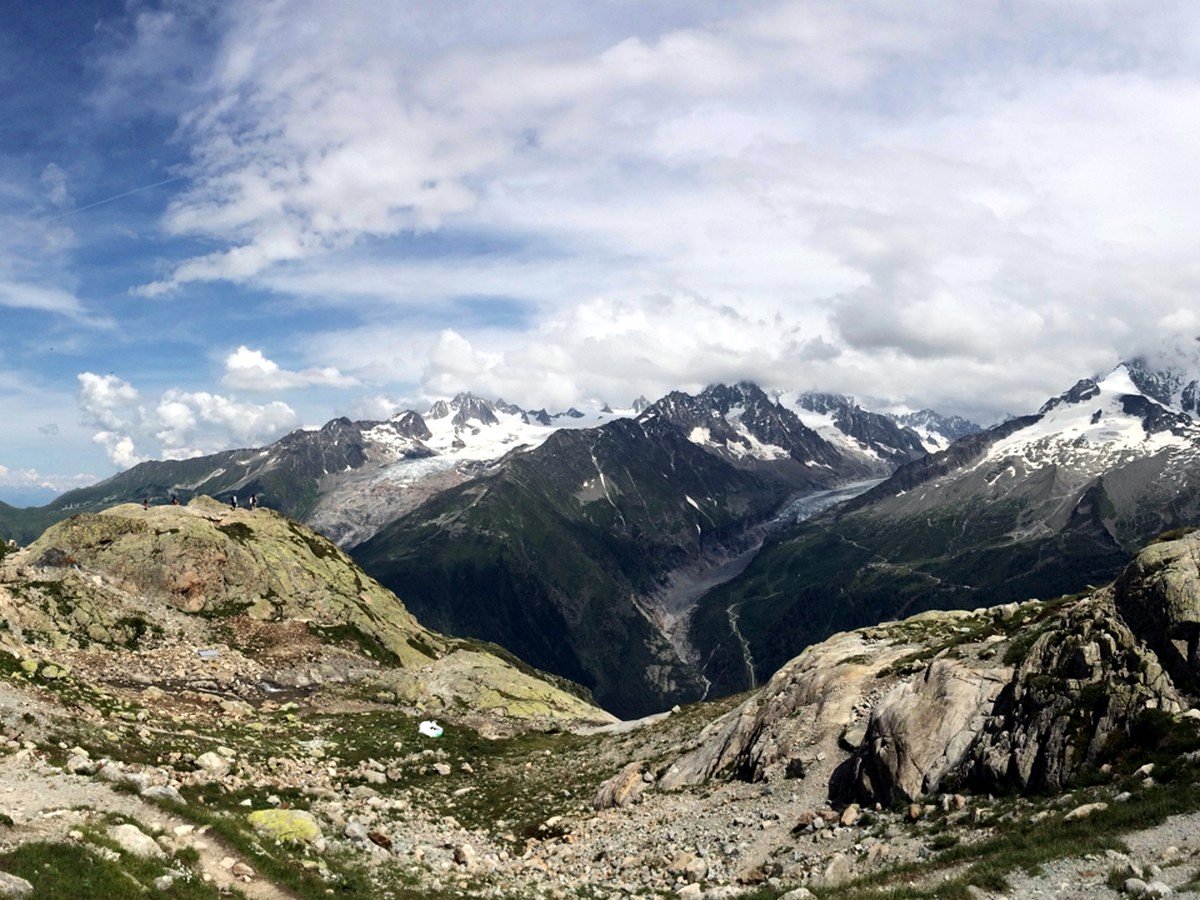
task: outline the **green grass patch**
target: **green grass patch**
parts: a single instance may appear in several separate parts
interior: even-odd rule
[[[126,854],[118,861],[110,861],[95,853],[84,844],[39,842],[24,844],[0,856],[0,870],[25,879],[34,886],[34,896],[42,900],[93,900],[116,900],[154,892],[151,886],[154,879],[164,874],[168,866],[164,862],[145,860]],[[197,878],[177,879],[168,894],[179,900],[215,900],[223,895]]]
[[[348,646],[360,654],[391,665],[400,665],[400,658],[391,650],[372,636],[349,624],[325,626],[309,622],[307,627],[313,635],[328,643]]]

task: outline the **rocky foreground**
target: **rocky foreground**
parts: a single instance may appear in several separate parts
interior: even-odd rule
[[[73,897],[573,897],[1032,896],[1157,896],[1189,889],[1200,865],[1200,710],[1193,709],[1200,613],[1200,536],[1152,544],[1114,586],[1083,595],[958,613],[933,613],[836,636],[805,651],[756,693],[618,724],[569,689],[489,650],[430,633],[329,543],[281,517],[199,501],[183,509],[126,507],[65,522],[0,564],[0,729],[0,896]],[[434,717],[445,731],[426,737],[418,726]]]

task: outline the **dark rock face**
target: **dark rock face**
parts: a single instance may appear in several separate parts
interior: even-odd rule
[[[1155,651],[1172,677],[1193,691],[1200,688],[1200,551],[1200,533],[1194,532],[1181,539],[1153,544],[1140,554],[1115,584],[1115,605],[1131,629]]]
[[[1140,395],[1127,395],[1121,398],[1124,412],[1142,419],[1143,426],[1147,434],[1167,432],[1179,435],[1185,435],[1194,425],[1190,415],[1165,408]]]
[[[1062,404],[1076,404],[1093,398],[1099,395],[1100,389],[1097,383],[1091,379],[1082,379],[1066,392],[1046,402],[1039,410],[1039,414],[1044,415]]]
[[[1128,736],[1146,708],[1178,707],[1179,695],[1152,652],[1148,652],[1113,606],[1111,592],[1106,591],[1073,606],[1046,624],[997,700],[982,731],[958,768],[963,781],[981,789],[1017,787],[1022,790],[1059,791],[1067,788],[1085,769],[1098,767],[1120,737]]]
[[[660,418],[676,426],[689,436],[702,429],[708,446],[736,465],[761,468],[766,458],[754,443],[777,448],[783,457],[808,468],[804,470],[775,465],[776,471],[800,485],[820,487],[869,474],[866,467],[858,462],[849,460],[811,429],[804,425],[793,412],[773,401],[757,386],[745,382],[731,386],[714,384],[696,396],[674,391],[646,409],[638,419]]]
[[[474,421],[483,425],[494,425],[499,423],[495,415],[495,408],[490,402],[471,393],[459,393],[451,402],[449,407],[455,411],[452,421],[455,426],[465,426]]]
[[[925,429],[941,436],[952,442],[966,436],[983,430],[978,424],[956,415],[944,416],[930,409],[923,409],[913,413],[902,414],[894,417],[896,422],[904,427]]]
[[[1191,415],[1200,415],[1200,383],[1191,372],[1160,368],[1153,365],[1144,358],[1137,358],[1125,363],[1131,379],[1138,389],[1147,396],[1166,406],[1178,406]]]
[[[398,414],[390,419],[388,423],[398,435],[416,440],[427,440],[433,436],[423,418],[417,413],[410,410]]]
[[[799,396],[798,401],[801,406],[812,411],[832,415],[837,428],[872,449],[883,458],[896,465],[926,456],[926,451],[918,435],[909,428],[900,426],[890,417],[862,409],[850,398],[836,394],[808,392]]]

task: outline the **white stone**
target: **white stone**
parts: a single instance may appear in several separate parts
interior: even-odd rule
[[[196,759],[196,764],[203,770],[215,775],[220,775],[228,772],[230,765],[229,760],[217,753],[210,751],[203,754]]]
[[[139,857],[151,859],[165,859],[165,854],[156,841],[136,826],[131,824],[122,824],[109,829],[109,835],[123,850]]]

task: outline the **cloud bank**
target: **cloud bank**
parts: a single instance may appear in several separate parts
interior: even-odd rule
[[[1200,97],[1200,82],[1186,36],[1200,31],[1200,11],[1190,4],[938,2],[900,9],[889,3],[666,4],[656,11],[565,4],[542,22],[507,4],[428,5],[278,1],[222,6],[216,47],[178,116],[180,137],[190,146],[189,186],[172,200],[162,224],[170,234],[212,242],[217,249],[180,260],[139,291],[160,298],[212,280],[263,288],[300,302],[353,310],[370,324],[303,337],[316,368],[289,374],[241,357],[224,375],[225,385],[257,390],[351,379],[418,383],[427,394],[492,385],[539,402],[631,394],[724,376],[879,394],[988,414],[1035,404],[1050,391],[1180,327],[1200,276],[1193,258],[1200,131],[1186,126]],[[532,309],[531,320],[516,331],[410,318],[465,296],[517,296]],[[169,12],[145,14],[135,59],[154,72],[155,48],[178,40]],[[409,346],[386,361],[388,344],[402,331]],[[421,249],[432,234],[444,235],[441,253]],[[121,78],[145,76],[126,59]]]

